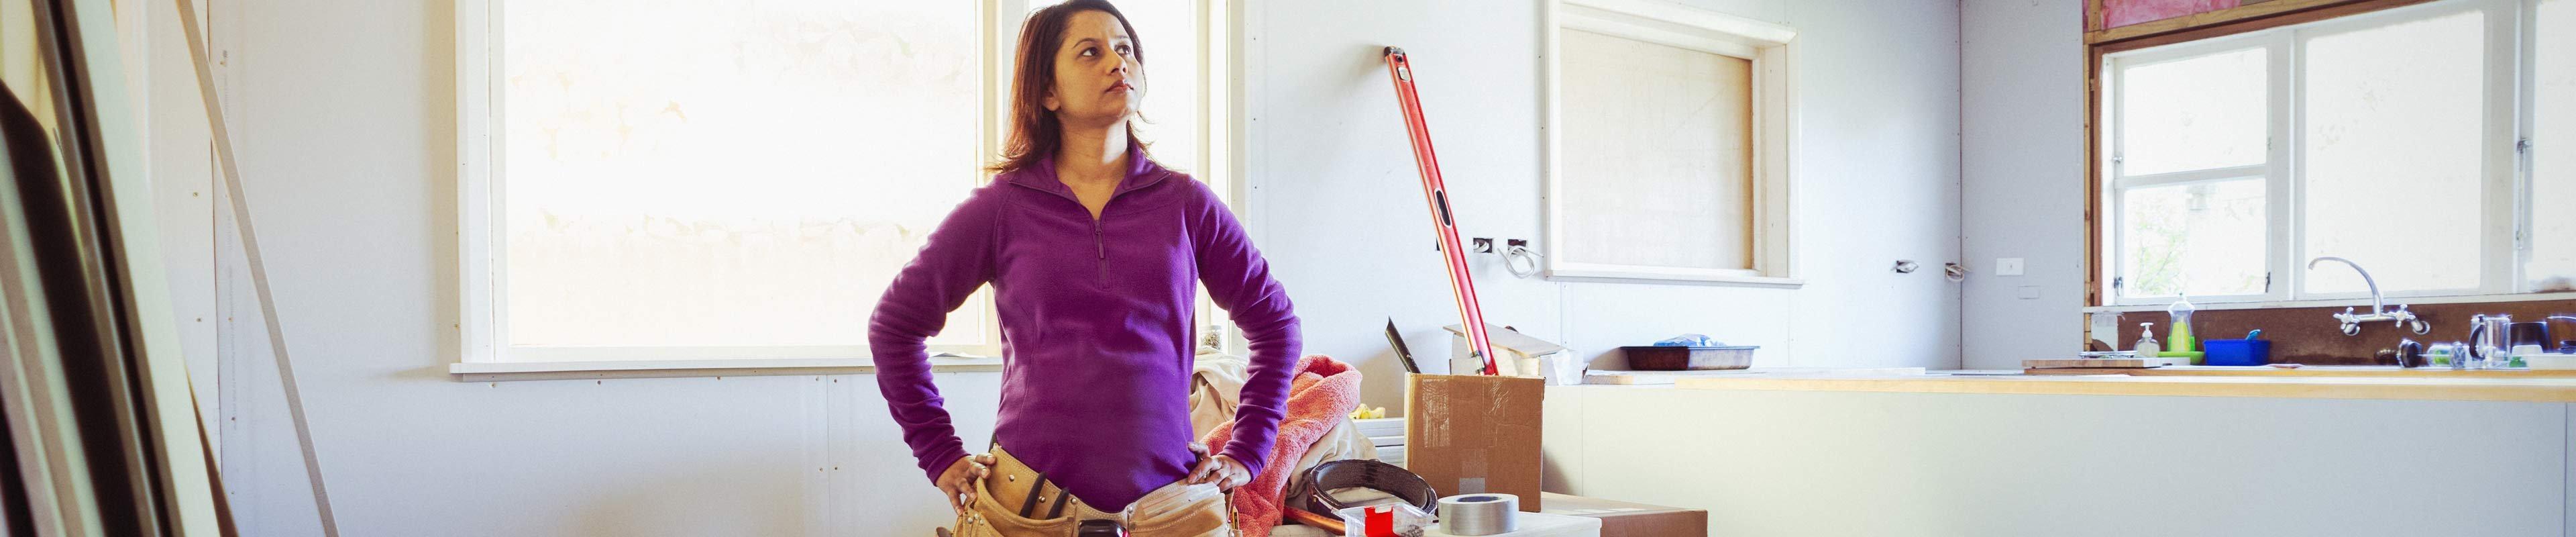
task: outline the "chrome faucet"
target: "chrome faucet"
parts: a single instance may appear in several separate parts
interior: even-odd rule
[[[2341,323],[2341,330],[2344,335],[2351,336],[2359,334],[2361,323],[2380,321],[2392,321],[2395,326],[2408,329],[2418,335],[2430,333],[2430,325],[2407,310],[2407,306],[2400,304],[2393,310],[2386,308],[2384,296],[2369,273],[2358,264],[2340,257],[2326,256],[2313,259],[2307,266],[2312,270],[2320,263],[2329,260],[2343,263],[2358,272],[2370,290],[2373,308],[2369,314],[2355,314],[2353,307],[2347,307],[2345,311],[2332,316]]]

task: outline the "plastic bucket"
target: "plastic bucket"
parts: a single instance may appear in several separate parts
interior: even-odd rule
[[[2201,342],[2206,354],[2204,364],[2212,366],[2261,366],[2269,364],[2271,341],[2259,339],[2234,339],[2230,340],[2205,340]]]

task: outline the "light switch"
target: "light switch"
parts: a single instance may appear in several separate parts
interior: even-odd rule
[[[2024,258],[1998,258],[1995,264],[1995,274],[1998,276],[2021,276],[2025,274]]]

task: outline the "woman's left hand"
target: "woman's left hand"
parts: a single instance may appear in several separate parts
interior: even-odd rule
[[[1221,454],[1210,456],[1207,449],[1194,443],[1191,450],[1199,455],[1199,461],[1185,482],[1191,484],[1212,483],[1224,490],[1230,490],[1248,483],[1253,476],[1243,464],[1229,456]]]

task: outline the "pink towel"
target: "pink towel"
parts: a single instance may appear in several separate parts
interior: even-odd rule
[[[1307,355],[1299,361],[1273,447],[1263,471],[1244,486],[1235,489],[1232,500],[1239,527],[1244,537],[1266,537],[1282,518],[1283,490],[1288,475],[1298,470],[1293,466],[1313,444],[1356,408],[1359,398],[1361,374],[1348,365],[1324,355]],[[1233,422],[1229,421],[1214,428],[1201,441],[1209,445],[1221,445],[1229,439]]]

